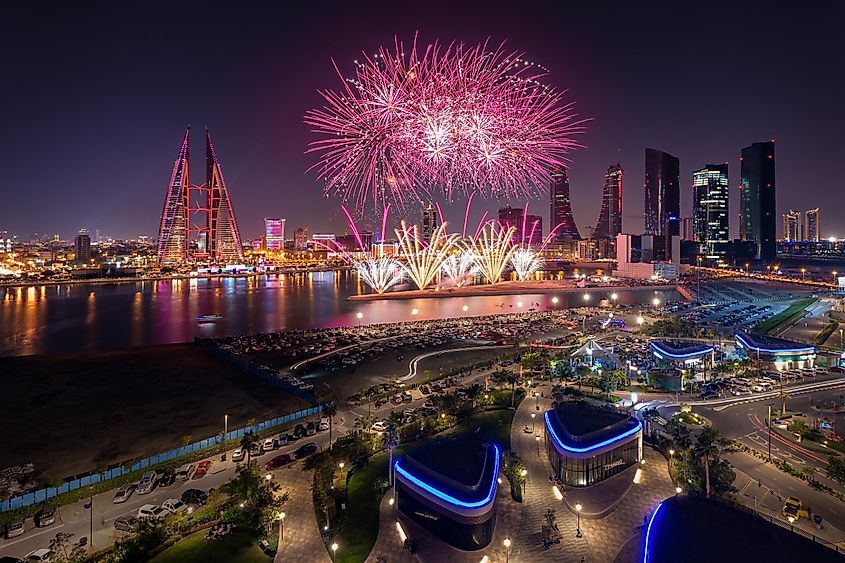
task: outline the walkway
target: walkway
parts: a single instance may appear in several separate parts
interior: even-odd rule
[[[279,547],[274,562],[290,562],[331,563],[331,559],[323,541],[318,526],[312,500],[313,471],[303,471],[301,462],[273,472],[275,481],[282,485],[282,490],[290,495],[283,508],[286,516],[284,522],[284,538],[280,537]]]

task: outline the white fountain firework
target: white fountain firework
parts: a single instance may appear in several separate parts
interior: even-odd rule
[[[464,244],[464,251],[472,252],[475,257],[476,264],[489,283],[494,284],[501,280],[502,275],[517,247],[512,240],[516,229],[512,226],[507,229],[498,223],[491,221],[480,229],[473,238]]]
[[[386,257],[379,258],[369,258],[365,260],[355,261],[354,266],[355,270],[358,274],[360,279],[378,294],[381,294],[397,284],[401,283],[404,277],[404,271],[401,263],[394,259]]]
[[[542,267],[542,262],[537,253],[527,247],[523,247],[514,251],[511,257],[510,261],[519,281],[525,281]]]
[[[440,270],[444,262],[451,252],[457,238],[456,234],[445,234],[446,223],[442,224],[432,232],[428,243],[419,236],[419,229],[416,224],[409,228],[403,219],[400,229],[395,230],[404,259],[402,266],[408,276],[420,290],[424,289],[432,283]]]
[[[442,267],[444,276],[451,280],[456,287],[460,287],[465,284],[480,271],[477,264],[477,256],[470,250],[466,249],[457,254],[455,253],[450,254],[444,261]]]

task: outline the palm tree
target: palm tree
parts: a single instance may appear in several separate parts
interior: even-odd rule
[[[778,394],[778,398],[780,398],[782,402],[781,416],[786,416],[786,401],[790,397],[789,393],[781,388]]]
[[[323,406],[322,412],[325,417],[326,415],[329,419],[329,437],[330,448],[332,448],[333,421],[333,417],[337,414],[337,406],[333,401]]]
[[[561,384],[556,384],[552,386],[551,393],[552,397],[556,402],[560,402],[564,398],[565,394],[565,386]]]
[[[504,377],[504,381],[511,384],[512,388],[511,401],[511,408],[515,407],[514,406],[515,392],[515,387],[516,383],[518,383],[520,379],[519,375],[511,371],[508,371],[506,376]]]
[[[694,448],[695,454],[702,458],[705,472],[705,489],[706,497],[710,497],[710,473],[709,469],[711,460],[718,459],[719,451],[718,441],[719,433],[715,428],[709,427],[702,431],[699,435]]]
[[[247,460],[247,466],[249,466],[251,459],[251,451],[254,445],[258,444],[258,439],[256,435],[251,432],[246,432],[241,438],[239,445],[242,450],[246,452]]]
[[[400,444],[400,439],[395,427],[392,425],[388,427],[383,436],[383,445],[389,452],[388,482],[392,485],[393,473],[393,465],[392,461],[393,457],[393,449]]]

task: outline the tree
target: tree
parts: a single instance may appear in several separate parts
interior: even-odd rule
[[[609,398],[611,393],[616,390],[617,386],[617,381],[615,377],[609,372],[603,373],[599,382],[599,386],[603,393],[605,393]]]
[[[803,437],[807,433],[809,432],[809,428],[804,420],[797,419],[788,426],[788,430],[797,434]]]
[[[781,388],[777,396],[781,399],[782,403],[781,415],[782,417],[786,415],[786,401],[790,397],[789,393]]]
[[[581,390],[581,378],[588,376],[593,372],[587,364],[582,364],[577,367],[576,372],[578,376],[578,389]]]
[[[828,466],[826,470],[827,476],[842,484],[845,484],[845,460],[837,456],[830,456]]]
[[[333,422],[333,418],[337,413],[337,405],[333,402],[323,405],[323,415],[329,417],[329,443],[331,449],[332,447]]]
[[[247,466],[251,463],[251,453],[252,449],[258,442],[258,438],[254,433],[250,432],[246,432],[241,438],[239,444],[240,448],[246,453],[247,462]]]
[[[667,423],[666,428],[671,436],[676,449],[681,450],[685,450],[692,446],[692,442],[690,436],[690,430],[686,425],[673,418]]]
[[[399,436],[394,426],[390,425],[387,429],[383,436],[383,444],[389,453],[388,479],[390,483],[392,483],[393,467],[392,458],[393,460],[393,449],[400,444]]]
[[[711,492],[710,481],[710,464],[712,460],[718,461],[720,451],[718,442],[719,438],[719,431],[712,427],[707,427],[699,435],[694,446],[695,455],[702,460],[705,473],[705,496],[709,497]]]
[[[551,390],[551,395],[554,401],[558,402],[562,401],[566,394],[565,389],[566,391],[566,386],[559,384],[554,384]]]
[[[515,387],[519,380],[519,375],[509,370],[504,377],[504,382],[511,384],[512,389],[511,398],[511,408],[514,407]]]

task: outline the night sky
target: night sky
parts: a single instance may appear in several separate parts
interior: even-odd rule
[[[690,216],[691,172],[708,163],[730,162],[732,236],[737,236],[739,149],[755,141],[777,140],[778,211],[821,207],[822,235],[845,237],[845,201],[842,177],[845,74],[841,29],[845,23],[845,2],[706,2],[694,7],[678,2],[478,2],[317,2],[231,3],[68,2],[59,7],[29,1],[26,7],[4,8],[0,21],[0,116],[0,227],[27,239],[33,231],[71,236],[80,226],[119,238],[156,235],[165,189],[185,126],[192,125],[194,181],[204,180],[202,128],[210,127],[245,239],[259,235],[265,215],[286,217],[289,237],[297,226],[341,232],[346,229],[337,198],[326,200],[314,174],[304,174],[316,157],[302,154],[312,137],[301,120],[305,110],[322,102],[315,89],[340,86],[330,58],[347,72],[362,49],[370,52],[397,36],[409,42],[418,29],[422,41],[503,42],[552,70],[547,82],[567,91],[579,114],[593,118],[570,167],[574,212],[582,234],[597,221],[604,169],[619,160],[624,168],[624,230],[641,231],[644,147],[658,148],[681,157],[682,216]],[[475,198],[474,217],[503,203]],[[463,215],[463,203],[445,212],[459,230]],[[546,198],[530,202],[530,210],[549,218]]]

